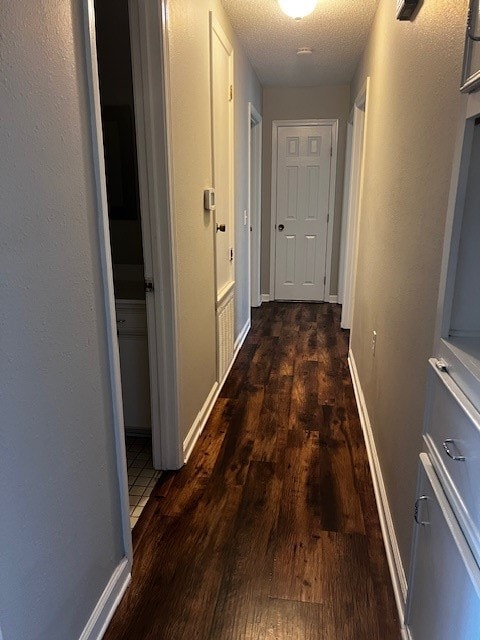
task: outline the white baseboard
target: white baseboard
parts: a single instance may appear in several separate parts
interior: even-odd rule
[[[396,603],[402,627],[402,637],[408,639],[407,631],[403,625],[407,593],[407,582],[402,562],[384,482],[368,412],[353,354],[350,349],[348,360],[356,398],[371,471],[375,495],[386,553],[394,591]]]
[[[329,303],[336,304],[338,304],[338,295],[330,295],[329,298]]]
[[[232,365],[236,358],[240,349],[242,346],[250,330],[251,326],[251,320],[252,319],[248,318],[244,326],[237,337],[235,341],[234,348],[234,353],[232,361]]]
[[[79,640],[101,640],[105,633],[113,615],[119,604],[131,579],[131,568],[129,560],[125,557],[115,570],[109,581],[96,606],[82,633]]]
[[[269,302],[270,300],[270,294],[261,294],[261,302]]]
[[[234,352],[231,363],[225,373],[224,377],[220,383],[216,382],[211,389],[203,406],[198,414],[183,443],[184,459],[186,464],[199,437],[201,434],[212,411],[213,407],[228,376],[242,346],[247,336],[251,326],[251,320],[249,318],[235,341]]]
[[[193,423],[183,443],[184,461],[186,463],[191,454],[196,443],[203,430],[212,410],[220,390],[220,385],[216,381],[210,391],[201,409]]]

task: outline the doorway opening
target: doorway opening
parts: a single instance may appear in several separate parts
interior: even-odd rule
[[[135,526],[160,473],[154,468],[152,446],[152,391],[149,356],[150,351],[147,312],[147,280],[145,276],[144,246],[151,242],[143,236],[149,232],[142,220],[142,209],[140,195],[129,13],[128,0],[94,0],[96,38],[109,225],[122,390],[128,480],[130,525]]]

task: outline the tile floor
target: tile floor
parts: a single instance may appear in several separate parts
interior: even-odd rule
[[[160,471],[153,469],[151,443],[149,438],[126,436],[127,463],[128,471],[129,498],[130,510],[130,522],[132,530],[137,522],[160,475]]]

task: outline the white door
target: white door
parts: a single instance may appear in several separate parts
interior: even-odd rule
[[[234,226],[233,122],[233,48],[223,30],[211,11],[210,16],[211,46],[211,75],[213,184],[216,196],[216,207],[214,215],[215,267],[216,291],[216,322],[217,382],[222,385],[233,359],[234,345]]]
[[[332,125],[312,125],[310,126],[282,126],[278,127],[277,149],[276,196],[275,259],[275,299],[288,300],[323,301],[325,297],[325,283],[328,217],[330,197],[332,146]]]
[[[168,128],[164,125],[166,118],[165,93],[167,85],[163,37],[165,33],[161,3],[156,0],[129,0],[129,11],[137,150],[145,279],[150,387],[153,462],[156,469],[179,469],[184,463],[183,450],[178,423],[176,351],[177,347],[174,268],[174,235],[170,209],[169,167],[168,156]]]
[[[213,15],[211,15],[211,71],[213,158],[213,182],[216,194],[215,227],[215,247],[217,302],[221,300],[224,294],[233,284],[234,279],[233,260],[233,241],[234,237],[233,220],[233,163],[232,159],[233,141],[233,49],[225,34]]]

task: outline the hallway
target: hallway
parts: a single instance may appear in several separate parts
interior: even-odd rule
[[[252,328],[189,463],[179,472],[164,474],[134,531],[134,562],[132,582],[107,632],[105,640],[180,640],[197,638],[203,640],[398,640],[399,626],[378,519],[368,464],[346,359],[348,335],[339,328],[339,305],[270,303],[253,310]]]

